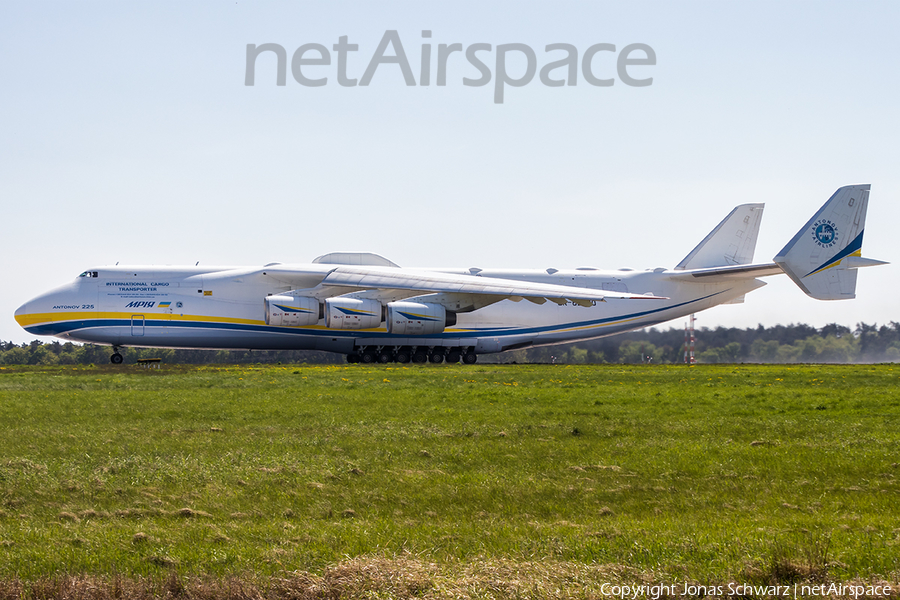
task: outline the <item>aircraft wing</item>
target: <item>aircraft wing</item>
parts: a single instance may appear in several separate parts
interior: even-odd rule
[[[328,273],[320,285],[361,291],[370,290],[403,290],[420,294],[467,294],[500,297],[518,301],[524,299],[541,305],[546,299],[561,305],[569,301],[584,306],[610,298],[623,299],[668,299],[663,297],[642,295],[551,284],[468,275],[463,275],[392,268],[341,266]]]

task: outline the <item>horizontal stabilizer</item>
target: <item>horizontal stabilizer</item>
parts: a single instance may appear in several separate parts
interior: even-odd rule
[[[861,257],[850,256],[842,260],[842,263],[845,268],[852,269],[871,266],[877,266],[889,264],[888,262]]]
[[[761,264],[739,265],[698,269],[672,275],[669,277],[682,280],[695,279],[702,279],[709,282],[718,281],[725,281],[731,279],[744,279],[781,274],[784,272],[780,266],[774,263]]]

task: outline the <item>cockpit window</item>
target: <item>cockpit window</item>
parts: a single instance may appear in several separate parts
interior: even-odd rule
[[[98,277],[98,272],[96,271],[85,271],[79,275],[79,277],[83,277],[94,278]]]

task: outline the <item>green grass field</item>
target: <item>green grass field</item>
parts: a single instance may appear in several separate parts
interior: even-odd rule
[[[898,580],[900,563],[900,389],[893,366],[524,366],[278,366],[249,367],[8,367],[0,369],[0,580],[30,582],[65,575],[162,579],[170,575],[263,582],[299,571],[315,578],[348,565],[428,565],[447,576],[503,567],[549,581],[548,565],[560,565],[570,579],[721,582]]]

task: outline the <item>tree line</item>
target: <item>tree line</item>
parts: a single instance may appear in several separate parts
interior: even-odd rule
[[[803,324],[742,329],[721,327],[696,329],[695,358],[698,363],[845,363],[900,362],[900,323],[891,322],[882,326],[860,323],[853,329],[835,323],[818,328]],[[675,364],[684,362],[684,330],[675,328],[663,329],[651,328],[614,336],[562,345],[533,348],[479,357],[480,362],[557,363],[647,363]],[[299,350],[265,351],[195,350],[120,348],[126,364],[135,363],[138,359],[157,358],[168,364],[310,363],[315,364],[335,364],[344,362],[344,356],[328,352]],[[111,351],[108,346],[38,341],[21,344],[0,341],[0,365],[71,365],[108,364]]]
[[[835,323],[818,328],[803,324],[782,325],[742,329],[721,327],[713,328],[700,328],[695,331],[695,358],[698,363],[851,363],[900,362],[900,323],[892,322],[882,326],[860,323],[853,329]],[[615,336],[579,342],[567,345],[532,348],[509,353],[516,362],[602,363],[648,363],[675,364],[684,362],[685,330],[676,328],[662,329],[650,328]]]
[[[121,347],[119,351],[126,364],[136,363],[140,359],[159,358],[164,364],[201,364],[296,363],[333,364],[345,362],[343,356],[329,352],[297,350],[269,351],[203,350]],[[109,365],[112,351],[109,346],[86,344],[62,343],[58,341],[46,342],[36,340],[18,345],[8,342],[0,342],[0,365]]]

